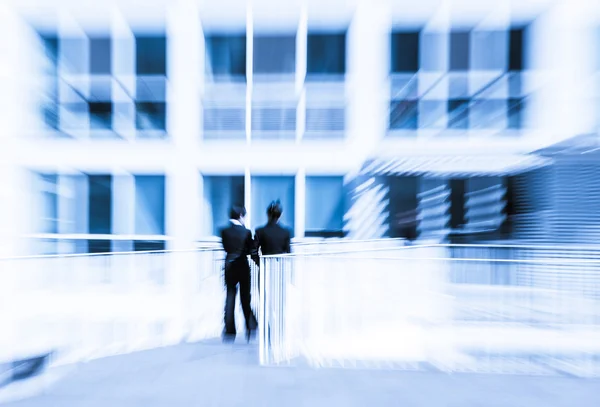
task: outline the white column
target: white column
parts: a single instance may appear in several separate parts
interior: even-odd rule
[[[593,49],[597,46],[597,26],[593,20],[595,2],[587,0],[562,0],[533,22],[528,37],[529,51],[525,61],[529,69],[524,88],[533,94],[531,101],[531,115],[528,120],[536,130],[541,142],[548,144],[579,134],[584,134],[594,130],[596,118],[595,105],[592,101],[594,89],[592,78],[595,66]]]
[[[347,81],[349,99],[348,101],[347,120],[348,136],[352,146],[353,157],[358,161],[362,161],[385,134],[387,128],[388,100],[389,89],[388,80],[389,66],[391,18],[389,0],[378,1],[375,7],[371,0],[359,0],[355,14],[348,32]]]
[[[253,12],[251,2],[248,2],[246,6],[246,81],[246,140],[249,145],[251,141],[252,128],[251,124],[252,114],[252,102],[253,80],[253,37],[254,33],[253,26]]]
[[[12,10],[10,5],[3,1],[0,5],[0,75],[0,121],[1,125],[0,132],[0,257],[24,254],[28,251],[25,242],[18,238],[29,230],[29,219],[33,213],[31,190],[32,184],[27,170],[21,167],[19,154],[30,154],[18,146],[26,135],[40,127],[37,101],[39,97],[42,64],[39,40],[37,36],[25,22]]]
[[[296,238],[305,238],[306,210],[306,173],[305,168],[301,168],[296,175],[295,182],[295,217],[294,221],[295,225],[294,236]]]
[[[252,180],[250,168],[246,168],[244,178],[244,205],[246,209],[247,213],[246,222],[246,227],[252,230],[252,216],[251,218],[252,210]]]
[[[168,61],[169,86],[167,90],[167,129],[175,148],[166,176],[166,231],[170,238],[169,248],[178,251],[168,254],[167,280],[169,284],[169,289],[176,312],[170,324],[167,341],[185,340],[192,330],[190,319],[194,286],[194,275],[197,271],[197,257],[192,251],[195,247],[195,241],[199,235],[200,207],[200,180],[196,159],[199,142],[200,124],[200,90],[201,74],[203,70],[201,52],[201,30],[197,5],[191,1],[175,2],[167,11]]]

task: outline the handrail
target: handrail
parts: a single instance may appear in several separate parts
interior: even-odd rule
[[[115,252],[93,253],[56,254],[46,255],[15,256],[11,257],[0,257],[0,261],[36,259],[67,258],[84,258],[113,256],[136,255],[158,254],[181,253],[191,253],[213,251],[221,251],[221,247],[210,248],[212,247],[202,247],[194,249],[174,250],[135,251]]]
[[[310,255],[336,255],[354,253],[358,253],[378,252],[392,250],[412,250],[420,248],[432,248],[436,247],[443,248],[510,249],[541,250],[576,251],[598,251],[600,254],[600,245],[587,245],[583,246],[565,245],[530,245],[508,244],[491,244],[487,243],[479,244],[458,244],[433,243],[429,244],[415,244],[408,246],[393,246],[372,248],[356,250],[343,250],[320,252],[321,251],[297,252],[275,255],[270,255],[260,256],[266,258],[303,256]],[[207,246],[181,250],[159,250],[137,251],[90,253],[58,254],[0,257],[0,261],[36,259],[95,257],[154,254],[183,253],[205,252],[210,251],[217,252],[222,252],[222,248],[219,244],[213,247]],[[323,245],[340,243],[344,244],[355,243],[371,243],[394,241],[402,241],[406,239],[392,239],[354,240],[327,241],[310,243],[310,242],[292,244],[292,247],[298,246]]]

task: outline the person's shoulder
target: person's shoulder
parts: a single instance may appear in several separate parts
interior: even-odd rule
[[[286,225],[278,224],[278,227],[282,230],[288,234],[291,234],[291,228],[287,227]]]

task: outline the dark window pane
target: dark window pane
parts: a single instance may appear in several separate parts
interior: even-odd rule
[[[112,229],[111,227],[112,217],[112,176],[108,175],[88,175],[89,195],[89,233],[94,234],[110,234]]]
[[[523,70],[523,43],[524,33],[523,29],[510,29],[509,44],[509,70],[514,70],[519,71]]]
[[[507,105],[508,115],[508,129],[519,129],[523,127],[523,120],[524,102],[524,98],[518,98],[514,99],[507,99],[508,107]]]
[[[112,103],[108,102],[89,102],[90,116],[90,125],[91,129],[112,129],[112,116],[113,112]]]
[[[135,176],[135,233],[138,234],[165,235],[165,176]]]
[[[88,240],[88,248],[87,252],[90,253],[107,253],[111,252],[111,241],[109,240]]]
[[[469,61],[470,55],[469,51],[470,45],[470,32],[452,32],[450,35],[450,71],[461,71],[468,70],[470,65]]]
[[[254,37],[254,49],[253,64],[255,73],[264,74],[271,74],[294,73],[296,69],[296,41],[295,36],[272,36],[267,37]]]
[[[419,47],[420,43],[419,38],[419,32],[404,32],[400,33],[393,33],[391,38],[392,42],[392,50],[391,54],[392,64],[391,68],[393,73],[404,72],[415,72],[419,70]]]
[[[345,34],[309,34],[307,40],[307,74],[341,74],[345,73],[346,44],[346,38]]]
[[[109,38],[92,38],[90,41],[90,70],[91,74],[109,74],[112,72],[111,67],[111,42]]]
[[[246,36],[213,36],[206,39],[206,57],[207,70],[214,75],[229,75],[246,76]]]
[[[134,251],[156,251],[165,250],[165,242],[163,241],[134,241]]]
[[[392,101],[390,105],[390,129],[417,129],[418,125],[418,101]]]
[[[166,75],[166,53],[167,42],[165,37],[148,37],[136,36],[135,40],[136,44],[136,73],[139,75]]]
[[[54,130],[58,129],[59,122],[58,109],[57,105],[52,103],[44,106],[43,111],[44,122],[47,127]]]
[[[455,129],[467,129],[469,125],[469,100],[448,100],[448,128]]]
[[[136,105],[136,129],[141,130],[166,130],[166,103],[144,102],[138,102]]]
[[[58,62],[59,44],[59,39],[55,36],[41,36],[42,41],[46,57],[47,57],[50,62],[51,66],[49,74],[56,74]]]

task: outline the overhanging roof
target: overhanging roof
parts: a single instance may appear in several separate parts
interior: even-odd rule
[[[546,166],[552,163],[552,159],[533,155],[474,155],[448,156],[432,155],[430,156],[414,156],[387,158],[377,158],[367,161],[360,172],[363,175],[417,175],[440,176],[444,177],[453,176],[467,177],[472,176],[500,176],[513,175]]]

